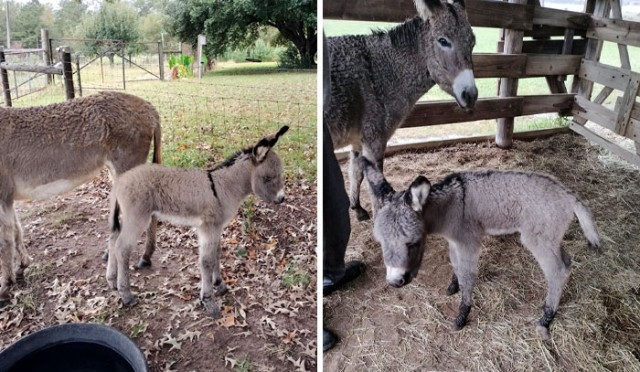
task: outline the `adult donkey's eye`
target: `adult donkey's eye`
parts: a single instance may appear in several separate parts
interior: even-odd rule
[[[446,39],[442,37],[441,36],[438,40],[438,42],[442,47],[449,48],[451,47],[451,43]]]

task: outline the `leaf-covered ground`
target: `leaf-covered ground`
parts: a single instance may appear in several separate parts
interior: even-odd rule
[[[200,274],[198,269],[197,237],[192,229],[162,223],[158,230],[158,245],[150,269],[131,271],[133,292],[139,295],[139,304],[131,308],[123,307],[116,292],[108,289],[105,278],[106,265],[100,258],[108,239],[107,217],[110,182],[104,172],[101,177],[69,194],[40,202],[15,204],[23,226],[27,249],[34,260],[26,275],[26,281],[13,287],[12,304],[0,310],[0,350],[20,338],[51,325],[72,322],[92,322],[110,325],[133,338],[145,354],[151,371],[197,371],[230,370],[253,371],[312,370],[316,368],[316,185],[303,180],[289,181],[286,186],[287,200],[283,205],[268,204],[253,196],[244,203],[238,215],[223,232],[221,259],[223,276],[230,291],[218,300],[224,316],[219,321],[208,317],[199,303]],[[132,255],[132,265],[144,247],[140,244],[137,252]]]

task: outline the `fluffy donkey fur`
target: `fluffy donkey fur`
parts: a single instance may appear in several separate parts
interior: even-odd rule
[[[221,295],[226,292],[226,285],[221,276],[219,259],[220,237],[223,229],[235,215],[243,199],[252,192],[267,201],[281,204],[284,200],[284,183],[282,177],[282,163],[278,155],[271,149],[288,129],[285,125],[274,135],[264,138],[253,147],[240,151],[215,168],[207,171],[193,169],[188,170],[156,165],[141,165],[122,175],[114,185],[111,213],[112,234],[109,244],[108,266],[106,275],[109,286],[118,290],[125,305],[134,305],[138,301],[130,290],[128,267],[130,254],[138,239],[153,217],[174,223],[195,227],[199,237],[199,260],[201,275],[201,289],[200,298],[209,314],[215,317],[220,317],[219,308],[212,299],[212,294]],[[143,257],[149,261],[153,251],[146,251]],[[121,210],[123,215],[122,224],[119,219]]]
[[[547,281],[548,289],[544,307],[544,313],[537,326],[538,333],[545,339],[549,338],[549,327],[555,316],[564,286],[570,274],[571,259],[561,246],[562,239],[575,213],[591,247],[599,248],[599,235],[590,211],[581,200],[554,178],[545,174],[529,172],[488,170],[454,173],[432,186],[424,176],[417,177],[407,190],[396,193],[383,176],[366,158],[360,160],[374,195],[383,206],[375,218],[374,236],[382,245],[387,273],[387,281],[391,286],[400,287],[408,283],[417,275],[425,248],[425,235],[430,234],[442,235],[448,242],[450,259],[454,274],[447,291],[450,295],[461,290],[461,303],[455,323],[457,330],[465,326],[472,304],[472,292],[477,278],[482,236],[520,233],[521,241],[539,263]]]

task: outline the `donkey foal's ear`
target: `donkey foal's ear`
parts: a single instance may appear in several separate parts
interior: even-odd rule
[[[421,212],[423,208],[427,201],[431,186],[431,185],[427,178],[423,176],[419,176],[412,182],[406,195],[406,202],[417,212]]]
[[[415,5],[419,15],[425,20],[431,17],[434,12],[438,9],[442,8],[442,4],[440,0],[414,0]]]
[[[260,140],[257,145],[253,148],[252,153],[255,158],[258,162],[262,162],[266,157],[272,146],[270,144],[270,140],[269,140],[265,138],[261,140]]]

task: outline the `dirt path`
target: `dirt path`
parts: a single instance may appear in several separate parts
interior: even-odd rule
[[[147,356],[151,371],[210,371],[214,370],[269,371],[316,369],[316,185],[303,181],[288,182],[287,187],[287,202],[280,206],[269,205],[255,198],[255,203],[245,203],[237,217],[224,232],[222,240],[222,274],[231,291],[219,300],[223,310],[223,319],[215,320],[206,316],[198,300],[200,276],[197,264],[197,236],[191,229],[162,224],[158,231],[158,246],[150,269],[132,272],[132,286],[141,303],[132,308],[123,308],[115,291],[108,290],[104,277],[106,268],[100,257],[108,241],[107,226],[109,182],[103,176],[67,195],[36,203],[17,203],[17,209],[24,228],[27,249],[35,260],[27,272],[26,283],[15,287],[12,305],[0,310],[0,349],[21,337],[50,325],[71,322],[94,322],[110,325],[131,336]],[[140,244],[130,263],[143,251]]]

